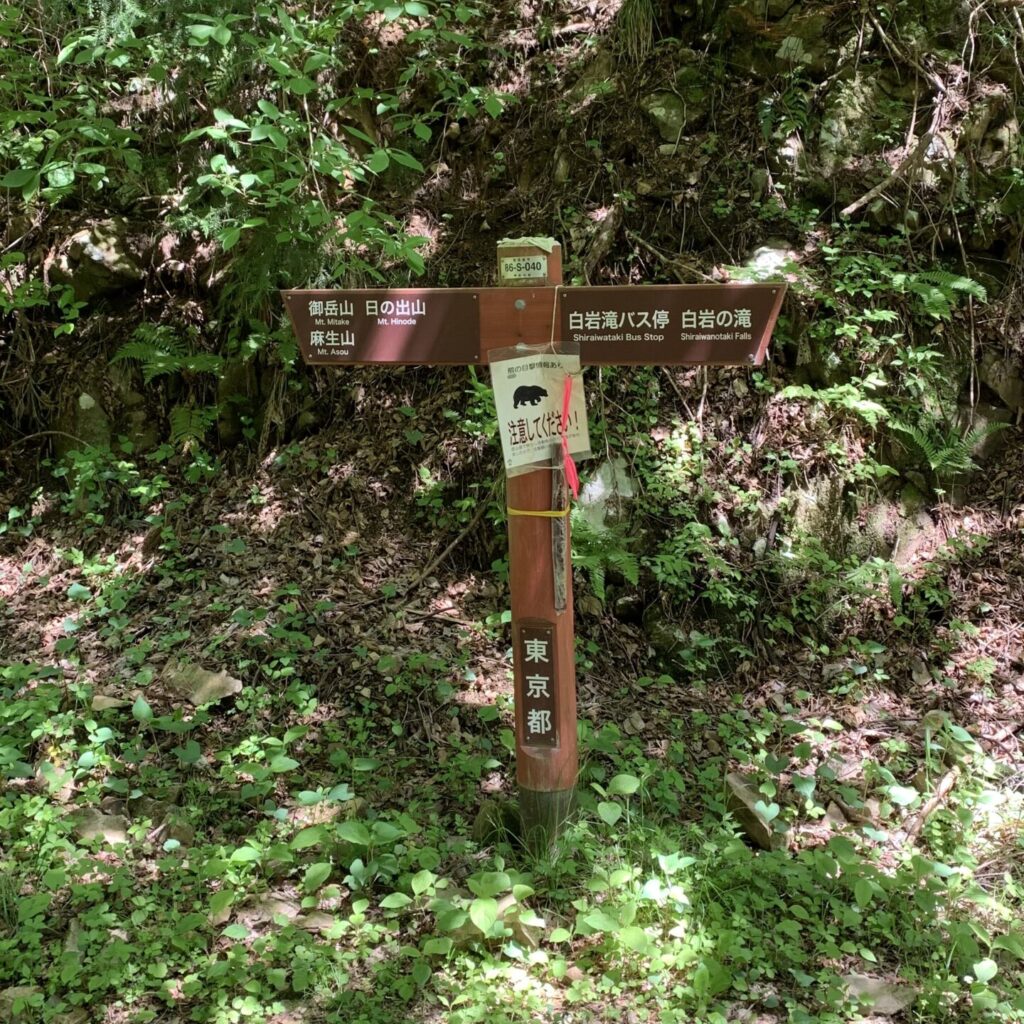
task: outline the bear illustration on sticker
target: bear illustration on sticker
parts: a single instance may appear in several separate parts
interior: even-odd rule
[[[516,388],[513,396],[514,404],[514,408],[518,408],[523,405],[529,404],[535,406],[548,396],[548,392],[543,387],[537,386],[528,386],[524,385]]]

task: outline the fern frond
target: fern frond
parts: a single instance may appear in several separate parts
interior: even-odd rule
[[[213,353],[201,353],[192,355],[183,361],[183,368],[195,373],[200,373],[205,372],[212,373],[216,373],[220,371],[224,361],[222,357]]]
[[[639,580],[639,561],[633,553],[623,549],[619,548],[609,552],[609,563],[632,585],[637,585]]]
[[[936,461],[940,452],[928,434],[919,427],[901,422],[893,421],[892,426],[893,430],[902,435],[913,444],[924,458],[930,468],[934,469]]]
[[[987,292],[983,285],[973,279],[946,271],[940,270],[921,271],[915,275],[915,279],[926,284],[931,284],[943,290],[960,292],[971,295],[981,301],[987,301]]]
[[[201,443],[209,430],[217,420],[219,409],[216,405],[205,407],[178,405],[171,412],[169,416],[171,443],[181,445],[186,452]]]

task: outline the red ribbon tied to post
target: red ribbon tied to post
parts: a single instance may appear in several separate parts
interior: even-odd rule
[[[569,411],[573,384],[573,378],[571,374],[567,374],[565,378],[563,398],[561,441],[565,477],[574,499],[578,498],[579,490],[579,479],[576,465],[570,454],[569,444],[567,436]]]

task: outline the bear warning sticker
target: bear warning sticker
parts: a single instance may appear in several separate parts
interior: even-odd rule
[[[512,358],[499,357],[493,349],[490,355],[491,374],[506,471],[513,473],[526,467],[557,464],[562,460],[562,434],[566,435],[570,455],[584,457],[590,454],[589,434],[579,356],[542,350],[520,355],[515,349],[506,351],[515,353]],[[565,402],[566,380],[570,382],[569,401]]]

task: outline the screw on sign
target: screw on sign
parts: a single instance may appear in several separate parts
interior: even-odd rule
[[[562,287],[561,248],[554,240],[533,238],[501,242],[498,246],[498,288],[289,290],[282,293],[305,362],[316,365],[421,364],[482,365],[493,350],[541,347],[554,354],[572,348],[582,365],[759,365],[763,360],[786,291],[784,283],[605,287]],[[561,452],[553,443],[548,465],[508,477],[509,556],[516,707],[516,767],[524,839],[537,850],[548,846],[571,809],[577,774],[575,658],[567,502]],[[513,393],[514,409],[531,412],[553,399],[545,386],[524,381]],[[568,431],[571,415],[552,420],[554,432]],[[540,432],[549,418],[537,419]]]

